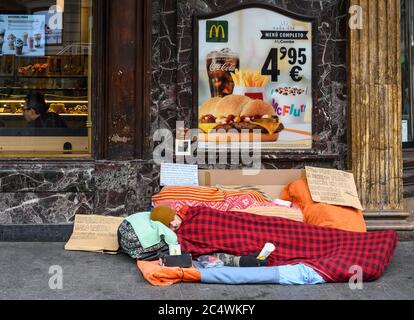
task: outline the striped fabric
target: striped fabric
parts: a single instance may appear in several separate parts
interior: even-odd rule
[[[286,208],[274,205],[273,206],[251,207],[246,209],[232,210],[230,211],[234,211],[253,214],[261,216],[276,217],[283,218],[299,222],[303,222],[304,220],[303,214],[300,209]]]
[[[261,203],[265,203],[269,202],[261,193],[257,191],[252,191],[246,190],[244,191],[225,191],[226,198],[232,197],[249,196],[251,197],[256,201]]]
[[[217,185],[216,187],[220,189],[222,191],[226,192],[241,191],[239,192],[247,191],[247,192],[251,191],[255,191],[261,194],[263,198],[267,200],[268,202],[272,202],[273,200],[271,197],[261,190],[256,186],[251,185],[245,186],[231,186]],[[262,202],[264,201],[259,201]]]
[[[211,187],[181,187],[169,186],[162,189],[160,193],[152,197],[153,203],[160,202],[172,201],[181,200],[189,200],[209,202],[225,202],[225,193],[217,188]]]
[[[158,201],[154,202],[154,207],[162,206],[166,206],[171,208],[182,215],[183,215],[182,212],[183,208],[194,207],[205,207],[212,208],[218,210],[224,211],[228,210],[229,206],[229,205],[228,201],[220,202],[211,202],[191,200],[173,200],[175,201],[167,200],[169,201],[163,200],[165,201]]]
[[[255,201],[263,203],[270,202],[261,192],[253,190],[238,190],[224,191],[216,187],[183,187],[169,186],[162,189],[160,193],[152,197],[153,203],[165,203],[170,201],[185,200],[195,201],[210,202],[222,202],[226,201],[226,199],[239,196],[250,195]]]

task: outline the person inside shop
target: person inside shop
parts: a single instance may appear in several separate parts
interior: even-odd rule
[[[45,98],[43,94],[37,91],[33,91],[25,98],[25,105],[23,109],[23,114],[25,119],[27,123],[27,128],[68,128],[66,123],[61,116],[56,113],[52,112],[48,112],[49,108],[45,101]]]

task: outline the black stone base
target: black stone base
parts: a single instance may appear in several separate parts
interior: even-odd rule
[[[414,241],[414,231],[398,231],[399,241],[402,242],[410,241]]]
[[[69,239],[73,231],[73,224],[61,224],[59,225],[0,225],[0,241],[11,242],[67,242]]]
[[[0,225],[0,241],[7,242],[67,242],[69,239],[73,231],[73,225],[69,224],[60,224],[58,225]],[[399,241],[403,242],[408,241],[414,241],[414,231],[398,231]]]

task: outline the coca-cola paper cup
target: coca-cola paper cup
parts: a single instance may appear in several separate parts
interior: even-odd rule
[[[239,67],[239,58],[237,54],[232,52],[229,48],[222,49],[224,50],[210,52],[207,57],[207,70],[208,74],[211,93],[211,97],[224,97],[233,93],[234,83],[232,78],[231,73],[235,72]]]
[[[285,124],[304,124],[307,106],[308,95],[306,89],[295,87],[278,87],[273,91],[272,96],[272,103],[281,122]]]

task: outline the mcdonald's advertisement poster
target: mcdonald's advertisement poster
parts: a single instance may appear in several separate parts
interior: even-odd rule
[[[198,102],[199,146],[207,148],[221,146],[251,146],[260,142],[261,149],[288,150],[307,150],[312,148],[312,23],[310,19],[299,20],[269,9],[259,8],[247,8],[217,17],[206,19],[197,19],[198,29]]]

